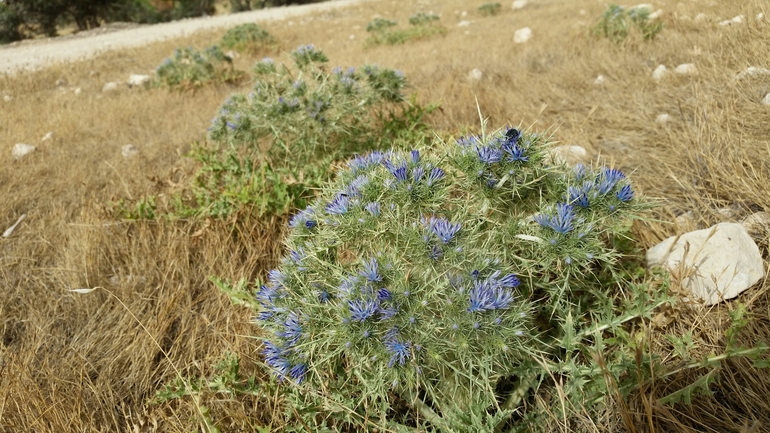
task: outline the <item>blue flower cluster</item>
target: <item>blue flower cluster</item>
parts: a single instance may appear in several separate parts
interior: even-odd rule
[[[308,206],[307,208],[294,215],[289,221],[289,226],[292,228],[304,227],[308,229],[313,229],[317,224],[315,217],[315,212],[312,207]]]
[[[522,133],[517,129],[508,127],[505,131],[491,138],[485,142],[475,136],[461,137],[455,141],[462,149],[462,156],[472,155],[478,161],[482,163],[482,167],[476,174],[477,178],[484,181],[488,188],[497,188],[499,180],[493,172],[495,167],[502,163],[510,164],[515,163],[527,163],[530,159],[528,152],[531,141],[522,144]],[[508,175],[514,174],[514,168],[509,165],[506,169]]]
[[[573,206],[562,202],[558,202],[556,208],[556,215],[539,214],[534,216],[535,221],[543,227],[551,229],[561,234],[567,234],[575,228],[573,224],[575,217],[575,215]]]
[[[444,218],[432,216],[428,218],[422,217],[422,223],[431,234],[435,235],[442,243],[447,244],[455,237],[462,227],[462,223],[453,223]],[[426,241],[429,240],[429,236],[426,236]]]
[[[607,196],[613,193],[615,198],[622,202],[628,202],[634,197],[634,191],[628,182],[623,182],[626,178],[622,172],[616,169],[603,168],[600,172],[592,176],[589,170],[580,163],[574,169],[575,179],[579,186],[569,186],[566,198],[569,203],[584,208],[589,207],[590,203],[598,198]]]
[[[468,312],[478,312],[490,310],[498,310],[507,309],[514,299],[513,293],[510,289],[518,287],[520,283],[519,279],[512,273],[500,278],[501,272],[496,270],[494,273],[485,279],[473,278],[473,286],[470,291]],[[476,270],[475,275],[479,275]]]

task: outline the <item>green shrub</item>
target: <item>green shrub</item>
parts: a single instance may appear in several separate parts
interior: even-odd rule
[[[161,65],[156,68],[155,85],[179,89],[194,89],[211,82],[233,83],[241,80],[244,76],[243,72],[234,70],[232,66],[232,59],[224,54],[218,46],[211,46],[202,53],[190,47],[182,49],[176,49],[172,57],[165,59]]]
[[[593,31],[595,35],[609,38],[615,42],[619,42],[623,40],[628,36],[631,29],[636,28],[641,34],[644,40],[652,40],[662,29],[662,23],[658,22],[651,22],[649,19],[650,11],[645,7],[626,10],[624,7],[616,5],[609,5],[599,22],[594,26]]]
[[[370,65],[359,68],[334,68],[331,72],[326,68],[327,58],[323,52],[308,44],[292,51],[292,66],[278,65],[271,58],[257,62],[254,68],[255,84],[250,94],[236,94],[226,100],[212,123],[209,134],[213,147],[198,147],[191,155],[201,166],[190,191],[173,203],[173,214],[180,216],[208,216],[221,217],[250,208],[258,215],[278,215],[306,206],[306,202],[331,176],[330,167],[339,160],[369,149],[406,141],[423,140],[428,135],[423,118],[433,109],[404,100],[405,77],[399,71]]]
[[[479,7],[479,13],[483,16],[493,16],[498,14],[501,10],[501,3],[486,3]]]
[[[378,32],[397,25],[397,21],[380,18],[375,18],[372,22],[367,23],[366,30],[368,32]]]
[[[437,14],[420,12],[413,15],[409,18],[409,24],[415,26],[420,26],[430,24],[434,21],[438,21],[440,17]]]
[[[222,47],[229,49],[233,49],[241,53],[245,52],[254,55],[275,48],[277,44],[276,40],[264,29],[253,23],[247,23],[231,28],[223,35],[221,43]]]

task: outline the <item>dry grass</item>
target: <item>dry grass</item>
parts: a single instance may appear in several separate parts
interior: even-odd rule
[[[153,69],[177,46],[207,46],[221,37],[221,32],[160,43],[32,73],[0,77],[0,95],[14,95],[12,102],[0,103],[0,229],[6,229],[23,213],[28,217],[11,237],[0,239],[0,431],[154,431],[190,431],[201,427],[192,398],[151,405],[155,392],[175,378],[174,367],[190,378],[208,374],[226,351],[241,355],[245,374],[259,374],[259,358],[249,311],[236,307],[207,280],[209,276],[252,279],[265,273],[278,260],[283,221],[122,223],[110,219],[105,205],[113,200],[170,191],[189,177],[192,167],[183,156],[193,141],[205,139],[205,130],[219,105],[235,88],[208,88],[192,93],[170,93],[161,89],[100,93],[102,84]],[[442,111],[430,120],[437,130],[450,133],[477,128],[476,100],[492,125],[519,124],[541,130],[555,126],[558,141],[578,144],[630,171],[638,190],[661,201],[656,220],[637,228],[644,247],[686,229],[672,224],[676,214],[692,209],[702,227],[727,219],[718,208],[733,207],[736,221],[756,210],[770,211],[770,109],[758,103],[770,89],[768,76],[735,82],[734,75],[749,66],[770,67],[770,22],[753,19],[767,4],[759,0],[667,3],[664,17],[665,29],[649,44],[632,37],[620,46],[591,36],[588,30],[605,8],[593,0],[540,0],[521,12],[505,8],[497,17],[477,17],[477,6],[460,0],[395,2],[376,0],[346,9],[290,22],[263,23],[287,51],[302,42],[319,45],[335,64],[357,66],[367,62],[403,69],[422,101],[441,101]],[[739,361],[727,363],[711,397],[698,397],[691,406],[665,408],[644,402],[689,384],[695,372],[684,373],[670,382],[642,389],[624,408],[608,407],[606,416],[573,427],[589,431],[770,432],[770,374]],[[447,35],[402,46],[364,49],[365,25],[376,14],[405,23],[412,13],[431,10],[441,15]],[[204,392],[202,402],[225,431],[247,431],[268,423],[276,401],[267,395],[236,399]],[[698,340],[719,353],[731,304],[723,304],[706,311],[674,310],[672,328],[694,331]],[[756,318],[741,337],[747,346],[770,340],[770,283],[766,281],[740,297]],[[681,63],[696,63],[700,73],[695,77],[670,76],[658,85],[649,76],[660,62],[671,68]],[[12,160],[9,148],[18,141],[38,145],[38,151],[19,161]],[[529,25],[535,36],[527,44],[512,44],[514,30]],[[720,28],[713,23],[742,13],[749,19],[742,25]],[[123,160],[119,148],[129,142],[141,149],[138,158]],[[475,23],[462,29],[455,26],[464,8]],[[482,81],[473,84],[465,78],[473,67],[485,72]],[[706,12],[708,21],[697,23],[676,17]],[[664,111],[673,117],[667,126],[655,125],[654,118]],[[88,295],[73,294],[69,288],[104,287]],[[64,75],[71,84],[58,90],[54,82]],[[591,83],[600,73],[609,79],[602,87]],[[47,131],[55,131],[55,141],[38,142]],[[239,67],[246,70],[254,60],[241,58]],[[554,421],[553,431],[567,429]]]

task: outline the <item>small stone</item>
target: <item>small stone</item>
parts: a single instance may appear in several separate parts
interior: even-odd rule
[[[468,12],[466,11],[462,11],[460,15],[462,17],[466,17],[468,14]]]
[[[657,124],[664,124],[668,123],[671,119],[671,115],[664,113],[657,116],[655,122]]]
[[[761,102],[762,105],[765,105],[770,106],[770,93],[768,93],[763,99]]]
[[[73,92],[75,95],[79,95],[82,91],[83,90],[79,87],[77,88],[75,88]]]
[[[47,141],[54,139],[54,135],[53,131],[49,131],[49,132],[45,134],[41,140],[42,141],[44,142]]]
[[[648,17],[649,20],[654,20],[660,18],[663,13],[662,9],[659,9],[654,12],[651,13]]]
[[[514,36],[514,43],[524,43],[528,41],[531,37],[532,35],[532,30],[528,27],[526,27],[515,31]]]
[[[458,22],[458,27],[466,27],[470,26],[471,22],[466,20],[462,20]]]
[[[661,64],[654,70],[652,74],[652,78],[656,81],[659,81],[667,75],[668,71],[666,67],[666,66]]]
[[[472,81],[480,81],[483,77],[483,73],[480,69],[475,68],[468,73],[468,78]]]
[[[355,35],[353,34],[352,33],[349,37],[350,40],[354,40],[355,39]]]
[[[756,21],[757,19],[758,21],[763,19],[764,18],[764,14],[762,13],[758,13],[756,17]]]
[[[227,52],[226,51],[225,56],[230,58],[231,59],[236,59],[240,58],[240,54],[237,51],[231,50]],[[360,29],[360,25],[355,27],[359,27]]]
[[[64,77],[60,77],[55,83],[56,86],[59,87],[64,87],[68,85],[68,80]]]
[[[736,79],[739,80],[761,76],[766,76],[770,75],[770,70],[762,67],[748,67],[747,69],[741,72],[736,75]]]
[[[517,10],[525,8],[527,5],[527,0],[514,0],[512,4],[512,8],[513,10]]]
[[[770,214],[766,212],[757,212],[745,218],[741,224],[744,227],[755,242],[759,243],[767,241],[770,236]]]
[[[114,82],[107,82],[103,87],[102,92],[106,92],[113,91],[118,89],[118,84]]]
[[[598,75],[594,82],[595,85],[602,85],[606,82],[606,78],[602,75]]]
[[[8,95],[4,95],[3,99],[4,99],[5,102],[10,102],[13,98],[12,96]]]
[[[556,146],[550,150],[550,155],[553,162],[557,164],[567,164],[572,165],[584,162],[587,160],[587,152],[585,148],[575,145]]]
[[[721,26],[727,26],[736,24],[740,24],[744,21],[745,17],[743,15],[739,15],[731,19],[722,21],[718,24]]]
[[[694,19],[695,22],[699,22],[703,21],[707,19],[707,17],[705,13],[700,13],[696,15]]]
[[[689,64],[682,64],[678,66],[675,68],[675,72],[680,75],[694,75],[699,74],[695,65],[691,63],[687,63]]]
[[[581,16],[585,16],[587,13],[585,9],[581,9],[580,8],[579,13]]]
[[[36,150],[36,146],[34,146],[22,143],[18,143],[14,145],[12,151],[12,155],[15,159],[19,159]]]
[[[666,268],[680,281],[682,286],[707,305],[713,305],[727,299],[732,299],[758,282],[764,275],[763,261],[757,246],[743,226],[737,223],[721,223],[710,228],[686,233],[680,236],[670,237],[647,251],[646,258],[648,268],[659,266]]]
[[[138,86],[140,86],[150,82],[152,78],[148,75],[131,74],[128,79],[127,83],[129,87]]]
[[[135,156],[139,152],[137,148],[133,145],[132,144],[128,144],[121,147],[121,153],[124,158],[129,158]]]

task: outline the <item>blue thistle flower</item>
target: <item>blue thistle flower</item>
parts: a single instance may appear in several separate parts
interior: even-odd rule
[[[377,296],[380,301],[385,301],[392,300],[392,293],[386,288],[382,288],[377,292]]]
[[[391,338],[384,341],[386,349],[391,355],[388,366],[390,368],[394,367],[397,362],[400,366],[405,364],[410,354],[411,342],[404,342],[396,338]]]
[[[484,145],[480,146],[476,146],[475,149],[479,160],[487,164],[491,164],[496,163],[501,161],[502,157],[502,152],[501,150],[490,145]]]
[[[302,363],[294,365],[289,372],[289,376],[295,380],[297,384],[301,384],[306,374],[307,370],[307,366]]]
[[[477,137],[473,135],[466,137],[462,136],[457,139],[456,138],[456,142],[459,146],[464,147],[469,147],[477,145],[480,141],[478,137]]]
[[[424,167],[420,166],[418,166],[412,169],[412,176],[413,180],[415,183],[420,182],[420,181],[424,175],[425,171]]]
[[[362,189],[369,183],[369,178],[365,175],[360,175],[352,181],[346,188],[346,192],[348,196],[355,197],[361,197],[362,193]]]
[[[440,259],[443,255],[443,252],[441,248],[437,245],[432,245],[431,248],[430,254],[431,259],[436,260]]]
[[[380,315],[380,319],[381,321],[390,319],[396,316],[400,310],[399,305],[389,305],[385,307],[380,307],[378,311]]]
[[[574,211],[573,206],[567,204],[560,201],[557,205],[557,216],[550,216],[543,214],[534,215],[534,220],[543,227],[548,227],[561,234],[565,234],[573,229]]]
[[[598,185],[597,190],[603,195],[609,193],[615,186],[619,181],[625,178],[625,175],[620,171],[616,169],[604,169],[604,170],[601,176],[601,180]]]
[[[264,341],[263,346],[262,353],[268,366],[275,370],[274,372],[279,379],[282,380],[290,374],[291,364],[285,356],[286,350],[279,347],[268,341]]]
[[[368,261],[363,261],[363,265],[364,269],[360,271],[360,275],[367,278],[368,281],[375,282],[382,281],[382,276],[378,272],[378,266],[377,262],[375,258],[372,258]]]
[[[350,297],[355,292],[356,286],[359,281],[358,276],[348,276],[343,278],[341,282],[339,287],[340,295],[343,297]]]
[[[518,146],[515,142],[506,141],[501,147],[507,156],[506,160],[509,162],[518,161],[524,162],[529,161],[529,157],[525,155],[525,149]]]
[[[327,204],[326,209],[328,213],[332,214],[341,215],[347,212],[350,202],[349,197],[345,194],[339,193],[334,198],[331,203]]]
[[[403,163],[397,167],[394,167],[391,162],[391,167],[388,167],[391,173],[396,179],[399,182],[403,182],[407,180],[407,168],[406,163]]]
[[[423,224],[433,233],[445,244],[451,241],[463,226],[459,222],[454,224],[443,218],[437,218],[432,216],[427,220],[423,219]]]
[[[575,176],[575,180],[578,182],[585,178],[588,175],[586,167],[583,164],[579,163],[574,166],[573,171]]]
[[[319,302],[323,303],[327,303],[329,300],[329,293],[324,289],[319,292],[318,297]]]
[[[379,202],[369,202],[365,207],[366,211],[368,211],[371,215],[376,217],[380,216],[381,212],[381,207]]]
[[[502,287],[513,288],[517,287],[520,285],[520,281],[516,276],[515,274],[509,274],[504,277],[498,280],[498,282]]]
[[[299,318],[296,313],[290,313],[286,320],[283,323],[284,330],[278,333],[278,336],[284,338],[286,342],[287,347],[291,347],[294,346],[302,335],[302,330]]]
[[[568,202],[585,208],[589,207],[589,201],[587,195],[583,189],[572,186],[568,187]]]
[[[378,310],[378,302],[374,300],[357,300],[355,301],[349,300],[348,305],[351,315],[351,320],[358,322],[363,322],[368,318],[373,316]]]
[[[625,184],[616,194],[616,196],[620,201],[625,202],[629,201],[633,198],[634,194],[633,190],[629,184]]]
[[[427,180],[427,184],[429,187],[436,183],[445,177],[445,173],[441,168],[435,167],[430,170],[431,171]]]
[[[469,299],[470,305],[467,311],[472,312],[491,310],[507,309],[510,303],[514,301],[512,292],[504,287],[496,280],[490,278],[483,280],[474,280],[473,287],[470,291]]]
[[[299,212],[293,216],[289,221],[289,228],[296,228],[301,226],[305,226],[306,228],[311,229],[315,227],[317,223],[314,217],[315,213],[314,209],[309,206],[307,208]]]
[[[419,162],[420,158],[420,154],[418,150],[412,150],[410,154],[411,155],[411,159],[414,164],[416,164]]]

